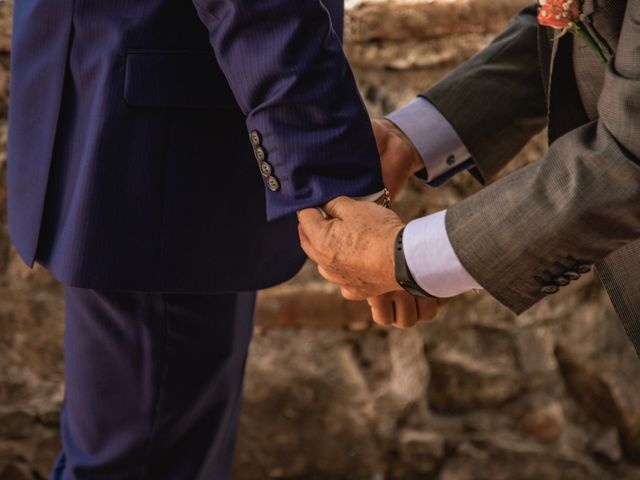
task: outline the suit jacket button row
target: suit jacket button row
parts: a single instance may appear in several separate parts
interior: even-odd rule
[[[546,285],[541,288],[541,292],[545,294],[552,294],[557,293],[560,287],[567,286],[570,282],[578,279],[581,277],[581,273],[586,273],[592,270],[590,266],[586,264],[576,265],[575,270],[577,271],[568,271],[564,273],[564,275],[556,277],[554,280],[555,285]]]
[[[259,167],[262,175],[267,179],[267,184],[270,190],[274,192],[280,190],[280,185],[278,179],[272,175],[273,173],[273,167],[266,159],[266,152],[261,145],[261,135],[255,130],[250,133],[250,138],[254,148],[254,154],[256,158],[260,163]]]
[[[267,185],[270,190],[274,192],[278,191],[280,188],[280,183],[277,177],[273,175],[273,169],[271,165],[267,162],[263,161],[260,166],[261,173],[267,180]]]

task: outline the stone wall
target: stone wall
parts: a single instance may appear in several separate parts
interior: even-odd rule
[[[469,294],[450,303],[437,322],[408,331],[390,331],[371,326],[366,305],[342,301],[336,289],[321,281],[310,264],[293,281],[260,294],[258,325],[249,363],[235,477],[242,480],[437,479],[441,480],[640,479],[640,470],[633,463],[640,455],[640,366],[598,282],[588,277],[517,318],[486,295]],[[27,271],[10,248],[6,234],[5,195],[1,189],[0,208],[0,480],[45,478],[58,448],[58,411],[62,398],[62,290],[43,270]],[[399,106],[487,43],[526,0],[348,0],[346,49],[372,114],[379,115]],[[464,174],[443,189],[431,190],[412,182],[400,198],[400,210],[408,218],[438,210],[477,190],[478,186]],[[4,186],[10,20],[11,3],[0,0],[0,173]],[[538,158],[544,151],[543,138],[537,138],[515,160],[510,170]]]

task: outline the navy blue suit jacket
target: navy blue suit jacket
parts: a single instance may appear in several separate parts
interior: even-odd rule
[[[295,210],[324,203],[337,195],[363,196],[382,189],[376,146],[367,115],[337,35],[342,23],[342,0],[149,0],[19,0],[14,7],[8,177],[10,234],[21,256],[29,264],[39,260],[67,285],[88,288],[157,291],[218,292],[256,289],[276,284],[294,275],[305,259],[297,240]],[[272,192],[260,171],[248,133],[256,131],[280,189]]]

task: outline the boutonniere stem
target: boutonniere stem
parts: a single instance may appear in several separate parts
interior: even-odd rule
[[[540,25],[556,29],[560,31],[560,36],[571,33],[581,39],[595,54],[602,63],[608,63],[602,50],[589,31],[586,25],[588,18],[582,14],[582,0],[539,0],[538,20]]]

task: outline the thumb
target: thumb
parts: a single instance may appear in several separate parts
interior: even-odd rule
[[[354,207],[357,203],[357,200],[344,196],[340,196],[328,202],[323,208],[328,215],[332,218],[337,219],[343,219],[350,216],[350,214]]]
[[[297,215],[299,223],[299,227],[311,241],[316,240],[318,233],[322,231],[327,221],[322,214],[317,208],[309,208],[298,211]]]

